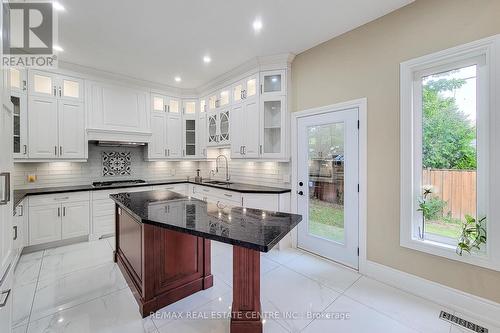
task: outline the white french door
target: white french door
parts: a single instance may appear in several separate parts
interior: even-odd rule
[[[303,221],[299,224],[298,233],[298,247],[354,268],[358,270],[358,248],[359,244],[358,233],[359,226],[358,215],[358,171],[359,167],[358,112],[357,108],[330,112],[298,118],[297,123],[297,177],[297,203],[298,213],[303,216]]]

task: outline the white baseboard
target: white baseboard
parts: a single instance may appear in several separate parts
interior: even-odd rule
[[[407,273],[392,268],[372,261],[367,261],[364,271],[362,273],[374,279],[410,293],[447,307],[465,315],[475,318],[485,323],[500,327],[500,304],[447,286]]]

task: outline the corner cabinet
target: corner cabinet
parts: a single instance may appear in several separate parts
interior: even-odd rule
[[[83,99],[83,80],[66,76],[56,75],[56,74],[33,70],[29,72],[29,86],[27,107],[29,111],[28,132],[28,153],[30,159],[66,159],[73,160],[86,158],[85,111]]]
[[[231,112],[231,158],[242,159],[289,160],[289,117],[287,109],[287,81],[286,70],[278,70],[276,71],[264,71],[235,83],[232,88],[233,102]]]

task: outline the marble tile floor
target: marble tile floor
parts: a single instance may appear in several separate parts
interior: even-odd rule
[[[141,318],[136,302],[117,266],[112,261],[113,237],[97,241],[81,243],[23,255],[16,269],[13,296],[13,333],[66,332],[92,333],[131,332],[166,333],[201,332],[218,333],[229,332],[229,322],[227,316],[231,306],[232,262],[232,247],[215,241],[212,245],[212,269],[214,277],[214,287],[198,293],[166,307],[146,318]],[[444,307],[363,276],[352,270],[299,250],[288,249],[261,255],[261,298],[263,311],[266,315],[264,322],[264,333],[325,332],[416,332],[457,333],[465,331],[439,319],[439,312]],[[497,333],[500,329],[489,326],[490,332]]]

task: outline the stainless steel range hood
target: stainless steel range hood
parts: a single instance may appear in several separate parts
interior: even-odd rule
[[[127,147],[129,148],[146,146],[146,142],[139,142],[119,141],[106,141],[101,140],[97,141],[93,142],[98,146],[105,147]]]

